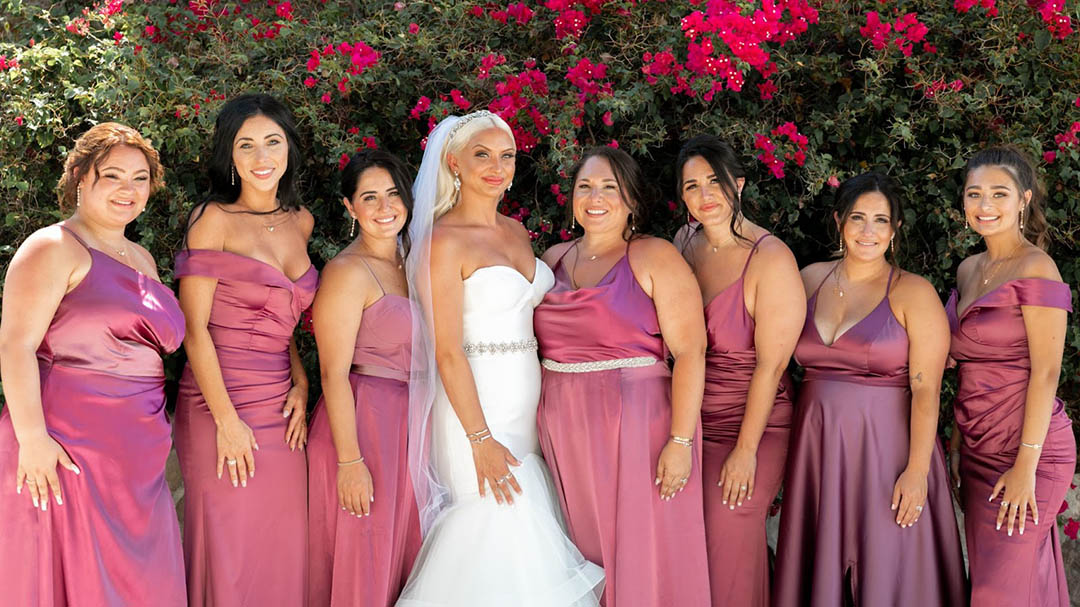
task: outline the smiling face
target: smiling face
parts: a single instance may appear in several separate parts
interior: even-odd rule
[[[284,131],[280,125],[272,119],[262,114],[257,114],[247,119],[238,131],[233,143],[232,154],[233,163],[242,187],[250,187],[261,192],[274,191],[288,167],[288,142]]]
[[[870,261],[884,256],[895,232],[891,222],[890,204],[885,195],[876,191],[871,191],[858,196],[843,222],[837,214],[833,214],[841,231],[846,256],[860,261]]]
[[[96,223],[121,228],[135,219],[145,208],[151,189],[150,166],[144,153],[137,148],[126,145],[116,145],[104,156],[95,169],[92,165],[85,175],[79,179],[81,198],[77,213]]]
[[[573,188],[573,212],[576,220],[586,232],[603,232],[611,230],[623,231],[626,227],[631,210],[624,201],[621,187],[609,162],[605,157],[594,156],[588,158],[577,173]]]
[[[351,200],[347,198],[343,201],[352,216],[358,221],[361,235],[383,238],[395,238],[406,224],[407,210],[401,194],[390,173],[382,167],[374,166],[363,171],[358,179],[356,190]]]
[[[1006,169],[996,166],[987,165],[971,170],[968,174],[964,192],[964,209],[967,222],[972,229],[984,237],[1011,231],[1019,232],[1019,214],[1031,199],[1033,193],[1029,190],[1021,192],[1016,181]]]
[[[687,160],[682,169],[681,182],[681,196],[692,216],[703,225],[714,225],[726,223],[731,219],[732,205],[721,183],[721,178],[703,156],[693,156]],[[741,191],[744,179],[737,179],[736,186]]]
[[[502,196],[512,182],[515,173],[516,147],[513,138],[501,128],[493,127],[476,132],[457,153],[447,155],[450,168],[460,177],[462,196],[477,196],[485,198],[497,198]]]

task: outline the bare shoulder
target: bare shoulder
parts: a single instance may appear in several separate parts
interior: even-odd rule
[[[889,295],[891,301],[901,306],[906,310],[922,310],[931,307],[943,307],[939,294],[931,282],[920,275],[901,270],[899,276],[895,279]]]
[[[502,227],[506,229],[513,235],[515,239],[521,240],[531,248],[531,239],[528,231],[522,223],[514,219],[498,213],[497,217]]]
[[[813,263],[806,266],[800,271],[806,291],[808,296],[821,282],[832,269],[836,265],[837,261],[823,261]]]
[[[187,248],[223,250],[226,238],[232,218],[230,212],[224,209],[220,203],[214,202],[206,202],[198,205],[193,209],[189,219],[186,237]]]
[[[86,248],[78,242],[75,236],[65,230],[58,223],[38,229],[26,238],[18,248],[11,262],[34,263],[39,260],[47,262],[67,262],[75,263],[86,254]]]
[[[358,254],[343,250],[328,262],[320,273],[320,293],[325,289],[329,292],[345,294],[352,296],[367,295],[376,285],[371,273],[364,265]]]
[[[636,261],[635,258],[645,260],[650,268],[661,268],[668,264],[687,265],[681,253],[672,243],[662,238],[647,235],[631,240],[628,253],[631,257],[631,261]]]
[[[758,263],[770,268],[789,265],[793,268],[797,270],[797,263],[794,255],[784,241],[777,237],[770,234],[768,238],[766,238],[759,243],[756,255]]]
[[[1051,257],[1045,251],[1033,246],[1028,246],[1020,259],[1017,270],[1017,278],[1039,278],[1062,282],[1062,280],[1058,267]]]
[[[568,241],[555,244],[547,249],[543,254],[541,258],[544,263],[552,267],[556,264],[558,259],[562,257],[573,245],[575,241]]]
[[[962,260],[957,269],[957,285],[962,285],[966,284],[968,279],[975,270],[979,263],[979,261],[985,253],[980,253],[978,254],[972,255]]]
[[[305,207],[301,206],[296,212],[298,215],[298,220],[301,228],[307,238],[310,239],[314,226],[314,218],[311,212]]]
[[[434,265],[438,261],[457,257],[464,252],[468,239],[463,227],[457,225],[444,223],[437,223],[432,227],[430,251],[431,260]]]

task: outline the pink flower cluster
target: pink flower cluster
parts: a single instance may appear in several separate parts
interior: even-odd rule
[[[907,13],[897,18],[895,22],[882,22],[880,14],[875,11],[871,11],[866,14],[866,24],[858,30],[862,36],[871,41],[872,46],[878,50],[884,50],[891,46],[895,46],[905,57],[910,57],[913,53],[914,44],[923,43],[924,51],[933,52],[933,46],[925,42],[929,29],[919,21],[917,13]],[[895,35],[890,34],[895,31]]]
[[[539,142],[539,137],[551,133],[550,121],[534,103],[535,99],[545,99],[549,91],[546,74],[535,67],[535,62],[530,60],[525,63],[525,69],[516,75],[510,74],[502,81],[496,83],[495,91],[498,96],[488,105],[488,110],[499,115],[508,123],[514,133],[518,149],[524,151],[531,151]],[[526,115],[532,124],[532,129],[527,128],[525,120]]]
[[[0,55],[0,71],[5,71],[13,69],[17,69],[19,65],[16,59],[13,58],[9,60],[6,55]]]
[[[670,76],[674,82],[670,88],[672,93],[693,97],[702,91],[704,100],[711,101],[717,93],[723,90],[741,91],[747,75],[740,65],[746,64],[759,73],[765,81],[757,86],[761,99],[770,99],[778,90],[770,78],[777,69],[765,45],[772,42],[782,45],[808,30],[809,25],[818,22],[818,12],[805,0],[762,0],[750,14],[745,14],[739,4],[725,0],[707,0],[704,11],[695,11],[681,19],[681,27],[687,40],[687,60],[681,64],[669,48],[657,53],[644,52],[642,70],[650,84],[656,84],[660,77]],[[699,79],[705,84],[694,86]],[[724,48],[716,48],[720,42]]]
[[[477,75],[477,79],[483,80],[489,77],[492,69],[498,65],[502,65],[506,63],[506,57],[500,54],[490,53],[481,59],[481,65]]]
[[[362,41],[354,43],[343,42],[336,45],[328,44],[320,50],[312,50],[305,66],[308,73],[319,72],[324,59],[335,55],[347,60],[344,69],[345,73],[336,84],[338,91],[343,94],[347,93],[350,76],[357,76],[361,74],[367,69],[378,63],[381,54]],[[308,88],[314,88],[318,83],[317,79],[310,75],[304,79],[304,85]],[[324,103],[330,103],[332,99],[332,92],[325,92],[320,99]]]
[[[560,40],[566,38],[577,39],[582,35],[590,20],[585,11],[593,15],[598,14],[605,5],[612,0],[546,0],[542,3],[545,8],[558,13],[553,22],[555,27],[555,37]]]
[[[998,10],[996,6],[996,0],[954,0],[954,8],[960,13],[967,13],[976,6],[980,6],[985,9],[988,16],[994,17],[998,15]]]
[[[1050,33],[1057,39],[1063,39],[1073,32],[1071,25],[1071,18],[1066,13],[1065,0],[1028,0],[1028,5],[1036,9]]]
[[[606,77],[607,67],[603,62],[594,63],[587,58],[581,58],[576,65],[572,66],[567,72],[566,77],[570,84],[579,90],[578,97],[582,104],[590,98],[596,98],[602,96],[610,96],[612,92],[612,82],[601,82]]]
[[[489,2],[487,6],[487,14],[490,18],[503,24],[507,24],[510,20],[514,20],[518,25],[523,26],[529,23],[532,19],[535,13],[525,2],[517,2],[508,4],[504,8]],[[473,5],[468,12],[475,17],[483,17],[485,13],[485,7],[480,5]]]
[[[923,92],[925,97],[929,99],[933,99],[943,92],[958,92],[964,88],[964,84],[962,80],[956,79],[950,82],[946,83],[944,79],[938,79],[925,86]],[[917,89],[921,87],[921,83],[916,83],[915,88]]]
[[[1080,122],[1073,122],[1065,132],[1055,135],[1054,139],[1058,150],[1065,151],[1067,148],[1080,146]],[[1051,163],[1056,156],[1056,153],[1052,152],[1053,156],[1046,161]],[[1046,160],[1046,154],[1044,154],[1044,160]]]
[[[772,139],[757,132],[754,137],[754,148],[762,152],[756,158],[765,164],[775,178],[780,179],[785,177],[785,160],[792,160],[800,167],[805,164],[808,138],[798,132],[797,126],[792,122],[785,122],[771,131]],[[780,137],[786,137],[789,142],[778,149],[774,139],[779,140]],[[778,151],[782,152],[783,161],[777,155]]]

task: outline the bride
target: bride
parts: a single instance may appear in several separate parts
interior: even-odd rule
[[[514,178],[516,146],[511,129],[499,116],[484,111],[443,120],[430,135],[414,189],[415,207],[409,229],[413,247],[406,264],[411,287],[422,316],[414,325],[413,378],[410,389],[410,464],[420,509],[425,541],[397,607],[468,606],[596,607],[603,588],[603,569],[585,560],[567,537],[548,471],[540,454],[536,425],[541,374],[532,325],[533,309],[555,281],[549,268],[533,255],[528,234],[521,224],[498,213],[497,206]]]

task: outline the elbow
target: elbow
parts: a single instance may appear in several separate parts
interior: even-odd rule
[[[1039,386],[1045,386],[1052,391],[1056,392],[1061,372],[1061,366],[1059,362],[1058,364],[1033,367],[1030,372],[1029,384]]]
[[[464,351],[459,347],[451,348],[436,348],[434,355],[434,359],[437,367],[441,373],[446,374],[445,372],[450,370],[464,358]]]

